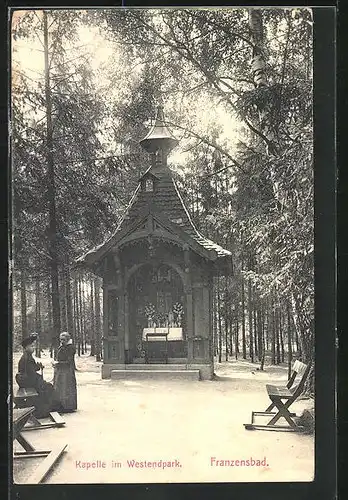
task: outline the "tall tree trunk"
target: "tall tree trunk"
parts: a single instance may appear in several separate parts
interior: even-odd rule
[[[80,337],[81,355],[84,355],[85,352],[84,347],[84,334],[83,313],[83,309],[82,288],[82,280],[81,276],[79,276],[78,281],[78,293],[79,309],[80,315],[79,313],[80,325]]]
[[[82,302],[82,313],[83,333],[83,338],[84,352],[86,355],[87,351],[87,328],[86,307],[86,292],[85,281],[85,277],[83,277],[82,284],[82,292],[81,296]]]
[[[225,316],[224,327],[225,325],[225,361],[228,361],[229,357],[229,349],[230,351],[229,342],[229,323],[228,318],[229,317]]]
[[[22,269],[20,272],[20,286],[21,308],[21,320],[22,340],[26,337],[28,336],[28,330],[27,311],[27,307],[26,286],[26,275],[24,270]]]
[[[213,280],[212,306],[213,310],[212,318],[213,338],[213,346],[214,358],[217,356],[218,352],[218,346],[217,331],[216,310],[216,294],[215,283]]]
[[[268,299],[265,304],[265,307],[263,313],[263,328],[264,348],[265,352],[269,352],[269,333],[270,329],[269,322],[269,304]]]
[[[67,328],[69,333],[72,337],[74,342],[76,341],[75,336],[74,322],[73,311],[73,300],[71,287],[71,283],[70,264],[68,259],[66,264],[65,283],[66,301],[67,323]]]
[[[46,159],[48,171],[47,180],[47,195],[49,203],[49,240],[50,268],[52,292],[52,305],[53,323],[52,342],[54,358],[59,344],[59,335],[61,330],[60,313],[59,288],[58,255],[57,226],[56,210],[55,191],[55,177],[53,151],[53,136],[52,113],[52,103],[50,83],[49,64],[49,53],[48,31],[47,12],[43,10],[44,36],[44,52],[45,74],[45,89],[46,111]]]
[[[225,360],[228,361],[228,350],[229,352],[228,345],[228,340],[229,336],[228,325],[229,324],[228,319],[228,295],[229,297],[228,290],[228,278],[226,275],[225,280],[225,299],[224,310],[224,314],[225,322],[224,320],[225,326]]]
[[[253,335],[253,324],[252,299],[252,287],[250,278],[249,277],[248,284],[248,316],[249,338],[249,353],[251,361],[252,362],[254,362],[254,356]]]
[[[294,324],[295,328],[298,333],[298,338],[300,343],[301,351],[301,359],[305,362],[309,362],[313,355],[314,341],[313,322],[310,314],[305,314],[303,306],[302,308],[298,296],[297,298],[293,292],[292,297],[292,308]]]
[[[281,358],[281,362],[284,363],[285,359],[284,345],[283,328],[283,309],[280,309],[279,318],[279,324],[280,340]]]
[[[260,371],[264,371],[264,366],[266,353],[265,328],[265,313],[264,306],[261,306],[261,308],[259,312],[260,314],[260,336],[259,345],[262,352],[261,355]]]
[[[47,301],[47,327],[50,349],[50,356],[53,357],[53,353],[52,334],[53,329],[52,314],[52,300],[51,287],[51,283],[50,278],[49,278],[46,283],[46,297],[45,297]]]
[[[76,276],[74,280],[74,308],[75,326],[76,336],[77,352],[79,357],[81,354],[81,345],[80,324],[80,318],[79,320],[80,313],[79,308],[78,287],[78,276]]]
[[[232,313],[230,309],[229,311],[228,317],[229,333],[229,355],[232,356],[233,356],[233,345],[234,339],[233,326],[234,326]]]
[[[218,350],[219,348],[218,355],[218,362],[221,363],[222,361],[222,328],[221,313],[221,309],[220,288],[220,279],[218,275],[217,281],[218,285],[217,286],[217,311],[218,331]]]
[[[276,342],[275,338],[276,334],[275,315],[274,304],[274,300],[272,295],[271,302],[271,309],[270,313],[271,317],[271,361],[274,366],[276,363],[276,347],[275,349]]]
[[[266,65],[264,53],[264,33],[262,15],[262,11],[254,8],[249,10],[249,26],[253,44],[252,61],[252,72],[254,84],[256,88],[261,88],[267,86],[266,75]],[[259,125],[269,154],[276,155],[277,151],[275,141],[275,135],[270,126],[269,120],[267,120],[268,108],[266,101],[260,101],[258,105],[259,119]]]
[[[249,26],[252,37],[253,44],[252,63],[252,73],[255,87],[262,87],[266,85],[265,68],[266,67],[264,58],[263,49],[263,33],[262,12],[257,9],[250,9],[249,14]]]
[[[94,278],[91,278],[90,283],[90,289],[91,311],[91,343],[90,356],[95,356],[96,352],[95,345],[96,331],[96,327],[95,308],[94,306],[95,302],[95,294],[94,289],[95,283],[93,279]]]
[[[301,346],[299,341],[299,337],[297,329],[295,327],[295,334],[296,350],[297,356],[298,358],[302,358]]]
[[[235,327],[235,356],[236,360],[238,359],[239,349],[239,303],[237,299],[236,304],[236,308],[235,312],[236,316]]]
[[[263,335],[262,318],[262,307],[259,301],[259,306],[257,310],[257,327],[258,347],[259,348],[258,353],[259,360],[261,363],[264,357]]]
[[[95,277],[94,284],[94,295],[95,317],[95,335],[96,343],[95,341],[96,355],[96,361],[101,361],[101,329],[100,306],[100,290],[99,279]]]
[[[63,266],[61,271],[60,282],[60,287],[61,293],[60,297],[61,319],[61,327],[63,331],[67,331],[67,314],[66,293],[66,273],[65,266]]]
[[[281,361],[280,354],[280,325],[279,321],[280,313],[278,305],[275,311],[275,327],[276,347],[276,361],[277,365],[279,365]]]
[[[286,310],[287,312],[287,331],[288,351],[288,378],[290,378],[292,369],[292,335],[291,320],[290,307],[288,302],[287,304]]]
[[[245,295],[244,280],[242,276],[242,280],[241,287],[242,285],[241,292],[242,312],[242,351],[243,359],[246,359],[246,342],[245,313]]]
[[[252,290],[252,294],[253,298],[252,302],[253,308],[253,325],[254,337],[255,353],[255,357],[259,359],[260,361],[259,352],[258,340],[257,319],[257,306],[258,308],[257,301],[255,295],[255,289],[253,286]]]
[[[38,342],[36,344],[36,356],[40,358],[41,357],[42,337],[41,339],[42,334],[41,315],[41,291],[40,282],[38,278],[36,278],[35,285],[35,329],[39,336]]]
[[[190,188],[191,193],[189,194],[191,194],[190,199],[191,197],[191,202],[192,216],[194,220],[196,216],[195,205],[195,195],[194,184],[193,179],[190,184],[191,184],[191,190]]]

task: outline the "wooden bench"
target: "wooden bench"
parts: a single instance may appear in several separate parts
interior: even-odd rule
[[[35,407],[30,407],[26,408],[18,408],[13,409],[12,421],[13,433],[13,441],[16,441],[20,444],[24,451],[14,451],[14,459],[29,458],[34,458],[45,457],[43,461],[25,483],[32,484],[42,483],[57,462],[65,450],[68,445],[61,446],[54,450],[36,450],[30,442],[24,437],[22,433],[26,424],[29,420],[35,410]]]
[[[61,427],[65,425],[65,421],[58,412],[50,412],[49,414],[50,422],[41,422],[32,412],[23,431],[24,430],[32,430],[49,428],[56,427]],[[18,409],[31,407],[35,405],[39,396],[37,391],[33,388],[19,388],[14,396],[14,400],[15,408]]]
[[[33,388],[19,388],[15,394],[14,397],[15,408],[27,408],[35,405],[37,401],[39,396],[37,391]]]
[[[292,391],[297,384],[294,387],[295,381],[299,383],[301,379],[302,375],[306,372],[307,365],[300,361],[296,360],[293,365],[290,375],[287,382],[286,386],[280,386],[289,389],[292,389]],[[271,412],[275,407],[274,403],[271,403],[264,412]],[[300,380],[299,379],[300,376]]]
[[[250,430],[260,429],[273,430],[303,431],[304,429],[295,422],[296,413],[290,413],[289,408],[303,392],[304,385],[308,377],[311,366],[311,362],[307,365],[299,361],[295,361],[292,371],[286,386],[277,386],[266,383],[266,391],[271,403],[264,411],[252,411],[251,420],[251,424],[244,424],[245,429]],[[256,416],[271,417],[267,424],[262,425],[254,422]],[[280,418],[283,417],[289,425],[276,425]],[[278,411],[273,411],[274,408]]]

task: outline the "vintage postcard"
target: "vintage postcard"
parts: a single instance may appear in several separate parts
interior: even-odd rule
[[[70,484],[311,482],[314,478],[315,464],[314,179],[313,154],[313,11],[309,8],[228,8],[17,9],[11,12],[11,107],[12,247],[11,251],[13,399],[13,482],[17,484]]]

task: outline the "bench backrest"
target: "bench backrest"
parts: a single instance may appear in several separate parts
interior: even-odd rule
[[[290,390],[293,394],[293,400],[297,399],[302,393],[302,392],[310,371],[312,363],[311,361],[307,364],[298,361],[296,366],[296,370],[299,370],[295,372],[295,363],[294,366],[294,372],[296,373],[293,383],[295,380],[297,375],[301,376],[300,377],[297,384],[290,387]]]
[[[298,360],[296,360],[293,365],[291,375],[287,383],[287,388],[290,389],[292,388],[294,383],[296,379],[301,378],[303,374],[304,374],[307,367],[307,365]]]

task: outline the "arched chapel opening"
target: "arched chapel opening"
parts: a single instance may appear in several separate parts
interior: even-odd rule
[[[184,289],[182,278],[174,268],[167,264],[159,262],[145,264],[137,269],[130,279],[127,290],[129,303],[130,320],[129,325],[129,362],[140,361],[144,358],[148,361],[160,361],[164,358],[181,359],[187,356],[185,318],[184,308],[185,304]],[[144,342],[151,342],[151,348],[144,349]],[[160,336],[168,333],[167,338]]]

